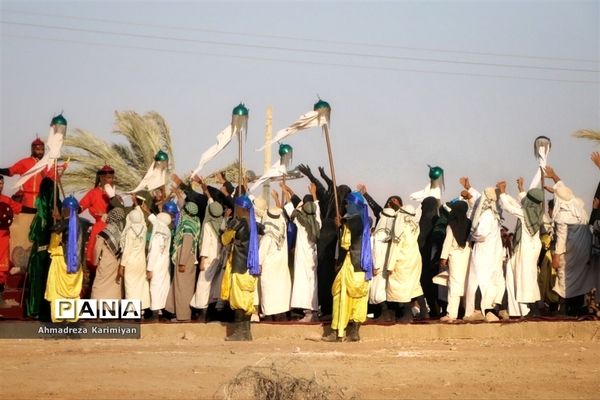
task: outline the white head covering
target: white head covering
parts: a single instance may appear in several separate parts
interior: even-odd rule
[[[147,229],[143,213],[140,207],[136,206],[133,210],[130,211],[126,218],[126,224],[121,236],[120,244],[122,250],[126,244],[130,240],[146,240],[146,235]]]
[[[262,197],[256,197],[253,201],[254,205],[254,209],[256,216],[257,221],[260,221],[266,213],[267,209],[267,204],[266,200]]]
[[[566,186],[561,180],[554,185],[554,201],[555,201],[552,215],[554,223],[577,224],[587,224],[588,216],[584,208],[584,202],[580,199],[575,197],[571,189]]]
[[[484,211],[491,210],[497,220],[501,220],[500,211],[497,204],[497,198],[496,189],[492,187],[489,187],[485,189],[475,205],[475,212],[473,213],[472,226],[471,231],[474,232],[477,228],[479,224],[479,220]]]

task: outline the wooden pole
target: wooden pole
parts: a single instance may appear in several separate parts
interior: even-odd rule
[[[269,143],[272,138],[272,107],[268,106],[266,113],[265,134],[265,143]],[[264,158],[263,173],[265,173],[270,169],[272,162],[272,144],[266,146],[264,150]],[[267,207],[270,203],[270,180],[267,180],[263,187],[263,196],[267,203]]]
[[[57,162],[58,161],[54,160],[54,174],[53,195],[53,215],[56,215],[58,210],[57,209],[57,185],[58,179],[57,166]],[[54,220],[55,224],[58,221]]]
[[[239,129],[237,133],[238,137],[238,145],[239,143],[238,150],[239,167],[238,172],[238,196],[242,196],[243,174],[243,153],[242,146],[243,148],[242,139],[242,133],[241,128]]]
[[[338,197],[335,171],[333,159],[332,149],[330,141],[329,129],[327,124],[322,126],[326,141],[326,142],[329,161],[331,174],[333,183],[333,189],[335,205],[336,215],[336,221],[339,220],[340,216]]]

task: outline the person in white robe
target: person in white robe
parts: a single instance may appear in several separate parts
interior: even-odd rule
[[[317,320],[319,304],[318,299],[317,262],[317,243],[321,226],[320,206],[316,196],[316,186],[312,183],[309,188],[312,196],[306,196],[295,210],[291,201],[286,202],[285,209],[293,222],[297,227],[296,245],[294,255],[294,270],[291,303],[291,308],[303,309],[305,314],[299,322],[309,322]]]
[[[290,310],[290,305],[292,286],[290,272],[288,265],[287,230],[287,224],[280,207],[270,207],[261,221],[264,227],[264,233],[260,240],[259,247],[259,262],[261,266],[260,287],[260,302],[262,314],[277,321],[282,321],[286,319],[285,313]]]
[[[498,320],[493,312],[484,315],[483,311],[496,309],[496,305],[501,304],[505,288],[503,269],[503,249],[500,232],[501,222],[500,212],[497,205],[497,197],[495,188],[486,188],[474,207],[470,239],[473,243],[467,278],[467,286],[465,296],[465,315],[463,319],[467,321],[482,320],[486,318],[490,321]],[[477,289],[481,291],[481,303],[476,306],[475,301]]]
[[[395,321],[394,311],[387,305],[386,298],[386,289],[387,281],[385,275],[387,262],[390,255],[390,250],[395,219],[397,215],[397,211],[392,208],[388,204],[381,212],[372,237],[374,271],[369,292],[369,304],[382,304],[381,315],[379,319],[380,322],[388,322]]]
[[[515,274],[514,253],[512,243],[513,238],[501,229],[503,242],[504,258],[504,270],[506,286],[506,294],[507,310],[509,317],[523,317],[529,314],[530,310],[528,304],[517,302],[515,290],[516,287],[515,282]]]
[[[414,207],[409,204],[400,208],[396,216],[391,238],[390,255],[385,273],[387,283],[386,288],[386,299],[390,306],[397,311],[401,306],[402,312],[401,322],[412,322],[411,300],[418,298],[423,298],[423,291],[420,283],[422,262],[418,241],[419,233],[419,225]]]
[[[168,213],[162,212],[157,215],[153,214],[149,215],[148,219],[152,226],[152,231],[149,244],[147,262],[147,274],[150,281],[150,298],[151,302],[152,318],[156,319],[160,310],[164,309],[170,287],[171,278],[170,273],[171,223],[171,218]]]
[[[122,253],[120,269],[120,275],[124,277],[125,295],[125,299],[140,299],[142,310],[150,308],[150,291],[147,277],[146,254],[146,239],[147,227],[145,221],[143,212],[139,206],[136,207],[130,211],[126,218],[126,224],[120,239],[120,244]]]
[[[500,193],[499,202],[502,209],[516,217],[517,221],[513,243],[514,247],[514,272],[515,298],[517,302],[527,304],[530,310],[528,316],[534,316],[539,315],[538,305],[536,304],[541,298],[538,282],[538,261],[542,245],[540,238],[540,229],[543,223],[543,207],[544,195],[542,189],[536,188],[524,191],[523,179],[519,177],[517,181],[519,192],[519,202],[506,193],[506,182],[498,182],[497,187]]]
[[[439,321],[446,322],[454,322],[458,317],[458,311],[460,300],[465,291],[467,274],[471,251],[471,247],[468,241],[471,226],[471,222],[467,217],[469,207],[466,201],[457,201],[450,205],[451,210],[448,217],[448,224],[440,258],[440,266],[444,267],[447,266],[449,271],[448,284],[448,300],[447,315],[442,317]]]
[[[553,179],[555,183],[553,187],[555,203],[552,216],[556,238],[552,264],[557,272],[557,279],[553,289],[565,302],[567,315],[574,316],[580,316],[583,312],[584,295],[594,288],[596,271],[593,270],[591,262],[592,237],[588,222],[588,216],[584,208],[583,201],[575,196],[570,188],[566,186],[551,167],[547,166],[544,173],[548,178]]]
[[[222,205],[209,197],[209,204],[205,211],[204,224],[204,229],[202,229],[199,244],[200,270],[197,281],[195,293],[190,302],[191,307],[201,310],[197,321],[202,322],[207,322],[207,311],[209,304],[219,302],[221,284],[223,275],[223,269],[222,246],[220,239],[224,211]]]

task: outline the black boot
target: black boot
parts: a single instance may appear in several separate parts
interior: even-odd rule
[[[283,322],[287,320],[286,315],[286,313],[278,313],[280,314],[275,314],[273,317],[273,321],[278,322]]]
[[[159,319],[158,310],[151,310],[151,311],[146,318],[145,316],[145,321],[150,322],[158,322]]]
[[[338,337],[338,331],[334,329],[327,335],[322,337],[321,340],[327,342],[341,342],[342,340],[342,338]]]
[[[253,339],[251,332],[251,324],[250,317],[246,317],[248,318],[244,321],[243,322],[244,329],[243,333],[244,335],[244,339],[242,340],[248,341],[252,341]]]
[[[378,322],[393,322],[395,321],[394,312],[389,306],[387,302],[382,302],[381,305],[381,312],[380,316],[375,320]]]
[[[234,322],[232,323],[232,327],[233,333],[229,336],[224,339],[227,341],[241,341],[252,340],[246,338],[247,336],[245,332],[246,327],[245,326],[246,319],[245,316],[245,312],[242,310],[234,310]]]
[[[410,323],[413,321],[413,317],[411,307],[411,303],[409,302],[405,302],[407,303],[399,303],[402,316],[397,320],[401,323]]]
[[[428,310],[427,303],[425,297],[422,295],[416,298],[420,310],[418,318],[420,320],[426,320],[430,318],[430,316]]]
[[[199,309],[198,314],[197,322],[202,323],[206,323],[208,322],[207,313],[207,309]]]
[[[348,341],[352,342],[356,342],[360,341],[359,331],[360,325],[359,323],[353,321],[349,323],[347,333],[347,337]]]

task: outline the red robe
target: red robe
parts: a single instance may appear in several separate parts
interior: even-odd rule
[[[6,276],[9,270],[10,264],[10,233],[9,229],[0,229],[0,284],[4,284],[6,281]],[[21,212],[22,205],[12,200],[11,198],[4,195],[0,194],[0,203],[5,203],[9,205],[13,211],[14,214]]]
[[[109,204],[110,200],[108,196],[100,187],[92,188],[81,200],[79,204],[82,212],[87,209],[95,220],[95,222],[92,228],[86,249],[86,261],[88,266],[94,266],[94,253],[97,235],[106,227],[106,223],[102,220],[102,216],[108,213]]]
[[[23,197],[21,204],[26,207],[35,208],[35,201],[38,195],[42,179],[47,176],[53,180],[55,175],[53,168],[49,171],[44,170],[33,176],[22,185]],[[9,176],[18,175],[23,175],[36,164],[38,160],[32,157],[28,157],[18,161],[9,168]]]

